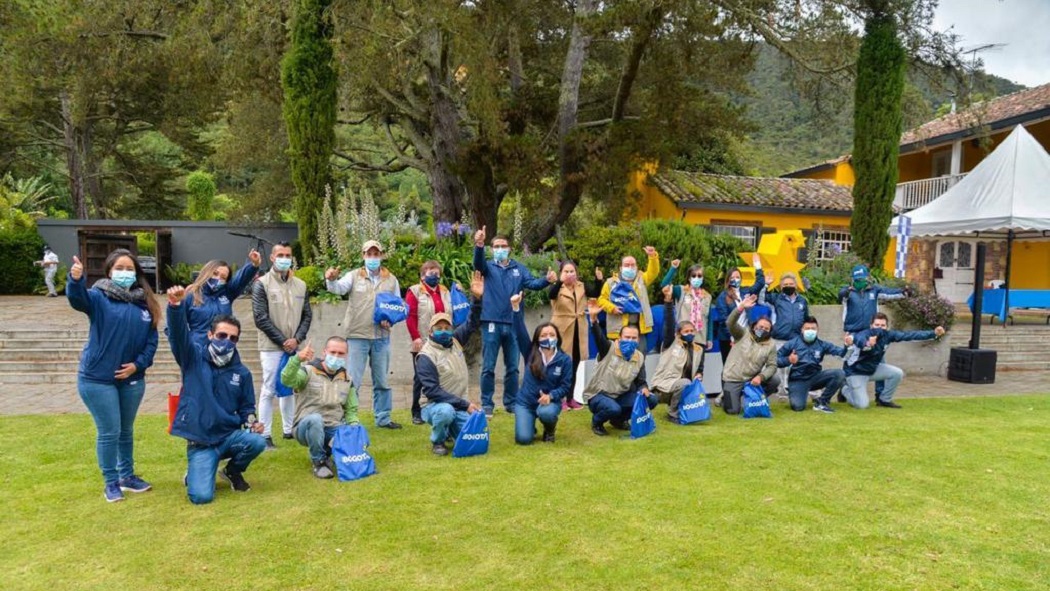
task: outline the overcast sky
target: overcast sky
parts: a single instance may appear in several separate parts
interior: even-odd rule
[[[1030,87],[1050,83],[1050,0],[940,0],[935,19],[935,28],[942,31],[954,25],[954,30],[961,38],[960,45],[965,49],[988,43],[1007,43],[1005,47],[991,49],[977,54],[985,63],[985,71]]]

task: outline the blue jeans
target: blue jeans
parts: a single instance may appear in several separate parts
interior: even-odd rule
[[[587,403],[593,415],[592,420],[592,426],[598,426],[603,424],[607,421],[622,422],[628,421],[631,416],[635,399],[640,394],[636,390],[613,397],[605,393],[600,393],[590,398]],[[652,409],[656,407],[659,401],[656,395],[650,394],[647,398],[648,407]]]
[[[494,410],[495,368],[498,354],[502,348],[505,367],[503,403],[506,410],[511,411],[518,392],[519,358],[520,353],[513,325],[509,323],[482,323],[482,336],[483,360],[480,385],[482,407],[487,411]]]
[[[308,447],[311,460],[315,465],[325,461],[330,454],[331,448],[331,441],[338,427],[326,427],[321,414],[313,413],[302,418],[295,429],[295,437],[300,444]]]
[[[376,426],[385,426],[391,422],[390,415],[392,408],[392,397],[390,388],[387,380],[389,371],[390,355],[390,344],[389,337],[369,339],[352,338],[348,339],[349,351],[349,370],[355,387],[360,391],[366,363],[370,365],[373,385],[373,407]]]
[[[192,442],[187,443],[187,456],[188,462],[186,480],[188,497],[192,504],[205,504],[211,502],[214,498],[216,474],[220,460],[228,458],[227,470],[231,473],[243,473],[254,459],[264,451],[266,446],[265,438],[261,435],[238,429],[226,437],[221,443],[211,446],[200,445]]]
[[[532,407],[517,403],[515,409],[515,442],[522,445],[528,445],[532,443],[535,436],[535,422],[538,418],[545,428],[551,428],[556,427],[561,410],[560,402]]]
[[[839,370],[824,370],[807,380],[802,380],[791,378],[788,383],[788,392],[791,409],[795,411],[805,411],[809,391],[823,388],[823,392],[818,401],[821,404],[827,405],[842,386],[845,380],[845,375],[843,371]]]
[[[96,451],[98,464],[105,482],[112,483],[134,475],[133,438],[133,429],[135,418],[145,390],[145,382],[142,377],[131,381],[121,380],[111,383],[95,382],[78,377],[77,385],[80,396],[93,418],[97,429]]]
[[[440,444],[450,437],[455,438],[465,425],[470,415],[465,411],[459,411],[447,403],[438,403],[425,405],[421,411],[422,419],[432,427],[430,439],[432,444]]]
[[[867,392],[867,381],[876,381],[876,399],[885,402],[892,402],[895,392],[904,376],[904,372],[899,367],[881,363],[871,376],[853,374],[846,378],[845,384],[842,389],[843,394],[851,405],[859,409],[867,408],[870,403]],[[884,391],[879,392],[877,387],[878,381],[885,381]]]

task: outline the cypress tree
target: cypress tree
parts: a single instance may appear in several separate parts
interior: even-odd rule
[[[876,10],[866,20],[864,38],[859,52],[855,92],[853,165],[856,179],[853,189],[853,209],[850,226],[853,252],[873,268],[881,267],[889,242],[888,228],[892,219],[892,208],[898,176],[899,143],[902,131],[902,96],[905,83],[905,49],[898,38],[895,20],[888,10]]]
[[[332,0],[298,0],[292,18],[291,43],[281,65],[281,78],[284,95],[283,112],[289,137],[290,165],[296,192],[294,204],[302,252],[308,256],[316,248],[317,226],[317,214],[321,210],[326,186],[330,181],[330,160],[334,146],[337,100],[337,77],[333,63],[333,50],[331,44],[332,26],[327,12]]]

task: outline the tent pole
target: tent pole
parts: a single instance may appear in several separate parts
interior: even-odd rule
[[[1012,230],[1008,230],[1007,245],[1007,252],[1005,278],[1004,310],[1007,317],[1002,319],[1004,328],[1006,325],[1010,316],[1009,309],[1009,298],[1011,286],[1012,248],[1014,238],[1014,234]]]

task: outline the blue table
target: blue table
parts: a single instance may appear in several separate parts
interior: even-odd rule
[[[1020,290],[1014,289],[1009,291],[1009,308],[1038,308],[1050,310],[1050,290]],[[984,289],[981,314],[986,314],[998,317],[1002,323],[1005,323],[1010,312],[1006,307],[1006,289]],[[974,312],[974,294],[966,300],[972,313]],[[1046,322],[1050,323],[1050,313]]]

